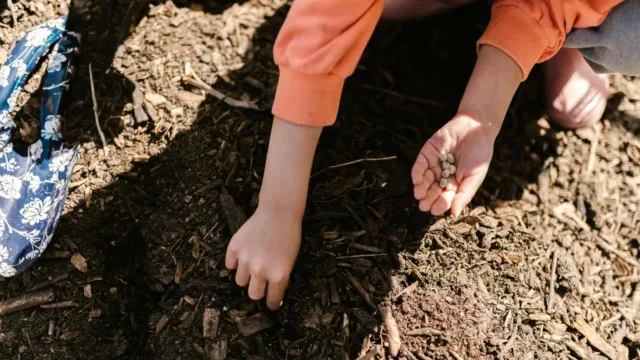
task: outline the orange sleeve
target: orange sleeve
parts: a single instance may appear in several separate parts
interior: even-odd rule
[[[274,48],[274,59],[280,70],[278,85],[272,111],[275,116],[291,122],[312,126],[325,126],[333,124],[336,119],[343,86],[345,79],[353,73],[364,50],[382,13],[385,0],[295,0],[277,38]]]
[[[563,45],[567,34],[574,28],[584,28],[597,26],[602,23],[612,8],[624,0],[497,0],[492,7],[492,16],[487,28],[479,40],[478,45],[491,45],[505,52],[517,62],[522,71],[524,81],[535,64],[550,59]]]

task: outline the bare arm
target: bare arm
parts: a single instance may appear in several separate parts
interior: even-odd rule
[[[262,187],[260,194],[260,206],[266,206],[275,210],[285,210],[302,218],[304,212],[312,164],[317,144],[323,128],[295,124],[275,117],[273,123]]]

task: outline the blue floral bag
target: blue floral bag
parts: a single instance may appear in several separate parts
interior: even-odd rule
[[[80,36],[66,30],[66,17],[58,17],[29,30],[16,45],[7,61],[0,69],[0,276],[7,277],[13,276],[31,266],[40,256],[49,244],[63,209],[70,179],[78,154],[78,147],[68,148],[63,144],[61,135],[64,97],[67,92],[74,69],[72,64],[79,52]],[[30,145],[11,141],[15,124],[11,115],[23,86],[40,61],[53,49],[46,71],[42,96],[40,140]]]

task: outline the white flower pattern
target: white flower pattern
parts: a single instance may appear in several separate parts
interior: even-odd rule
[[[20,213],[23,217],[22,222],[30,225],[34,225],[38,222],[42,221],[46,219],[53,204],[51,197],[46,197],[44,201],[38,198],[27,204],[23,207]]]
[[[52,33],[52,31],[48,29],[43,27],[44,28],[38,28],[28,33],[26,36],[27,43],[26,46],[33,46],[35,47],[44,45],[49,37]]]
[[[0,175],[0,197],[11,199],[20,199],[20,192],[22,184],[19,178],[11,175]]]
[[[8,82],[11,71],[10,67],[6,66],[2,66],[0,69],[0,87],[6,87],[10,84]]]
[[[4,262],[0,262],[0,276],[5,277],[10,277],[15,276],[17,272],[14,267],[10,266],[8,263]]]
[[[57,53],[50,59],[47,69],[48,72],[53,72],[60,71],[62,67],[62,64],[68,59],[63,54]]]
[[[6,63],[0,70],[0,91],[6,100],[0,104],[0,129],[6,129],[0,132],[0,277],[11,277],[24,270],[40,257],[50,242],[63,210],[69,182],[78,153],[78,147],[68,149],[61,141],[62,118],[50,109],[59,109],[56,103],[60,98],[60,90],[65,91],[73,73],[71,60],[78,54],[79,36],[65,32],[66,19],[61,17],[49,21],[28,31],[24,39],[17,43]],[[15,125],[10,113],[16,105],[27,75],[44,53],[54,48],[48,64],[43,97],[48,96],[55,106],[42,109],[44,118],[40,140],[28,146],[26,154],[19,151],[12,141],[12,129]]]

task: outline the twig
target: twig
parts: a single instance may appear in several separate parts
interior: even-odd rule
[[[422,329],[417,329],[409,331],[405,334],[408,336],[439,336],[444,334],[442,331],[434,329],[428,328],[420,328]]]
[[[393,301],[397,301],[401,296],[410,294],[418,287],[419,283],[420,282],[416,281],[410,285],[393,297]]]
[[[640,263],[632,257],[625,253],[619,250],[602,239],[597,239],[596,244],[604,250],[619,257],[622,260],[635,267],[640,267]]]
[[[369,257],[373,257],[388,256],[388,254],[363,254],[359,255],[338,256],[334,258],[338,260],[341,259],[362,258]]]
[[[517,338],[517,334],[519,326],[520,326],[521,321],[518,317],[518,320],[515,326],[512,334],[509,340],[505,345],[504,347],[500,352],[498,356],[499,359],[502,359],[510,349],[514,346],[516,338]]]
[[[565,344],[568,349],[570,350],[577,356],[581,359],[586,360],[590,360],[591,358],[585,349],[581,346],[574,342],[569,340],[565,340]]]
[[[584,336],[585,336],[590,344],[612,360],[617,360],[617,353],[614,347],[607,342],[597,333],[595,329],[585,322],[583,318],[579,316],[573,323],[573,327]]]
[[[10,52],[14,47],[17,41],[17,39],[19,32],[19,26],[15,9],[14,5],[12,0],[7,0],[7,6],[10,10],[14,25],[13,33],[13,37],[11,47],[9,48]]]
[[[182,80],[186,83],[204,90],[207,94],[211,95],[217,99],[224,102],[228,105],[233,107],[249,109],[256,110],[262,110],[253,102],[240,100],[232,98],[214,89],[210,86],[198,78],[195,72],[191,72],[189,77],[185,76]]]
[[[370,295],[358,281],[350,272],[345,270],[345,272],[346,276],[349,281],[358,291],[364,299],[365,301],[371,308],[376,309],[376,307],[372,300]]]
[[[46,304],[39,306],[43,309],[59,309],[72,307],[76,307],[78,305],[73,301],[62,301],[64,302],[59,302],[50,304]]]
[[[24,329],[23,327],[22,331],[27,340],[29,346],[31,350],[35,360],[36,358],[37,360],[37,356],[33,348],[31,340],[25,327]]]
[[[553,303],[555,292],[555,287],[556,273],[558,253],[557,247],[554,251],[553,255],[551,271],[550,278],[549,290],[549,294],[547,308],[547,313],[551,313],[553,305]]]
[[[616,281],[620,283],[626,283],[624,282],[632,283],[636,283],[640,282],[640,275],[631,275],[629,276],[625,276],[617,278]]]
[[[421,103],[436,106],[441,107],[445,105],[445,103],[433,100],[427,100],[422,98],[410,96],[405,95],[391,90],[383,89],[378,87],[367,85],[362,85],[362,88],[370,90],[378,91],[384,93],[398,97],[403,99]]]
[[[15,298],[7,300],[0,302],[0,316],[28,308],[51,302],[55,299],[55,295],[50,288],[49,290],[37,293],[31,293]]]
[[[453,350],[449,350],[449,353],[457,360],[463,360],[462,356],[461,356],[454,351]]]
[[[67,279],[69,274],[68,275],[68,271],[50,279],[39,284],[34,285],[30,290],[31,291],[36,291],[50,286],[56,283]]]
[[[594,129],[595,133],[592,139],[591,140],[590,152],[587,170],[587,173],[590,174],[593,172],[595,165],[596,156],[596,152],[598,144],[599,135],[599,131],[597,126],[594,126]]]
[[[400,333],[395,318],[394,318],[390,307],[380,307],[380,313],[387,330],[389,347],[389,350],[392,357],[396,357],[400,349],[402,343],[401,342]]]
[[[90,83],[92,97],[93,105],[93,110],[95,119],[96,127],[103,145],[104,153],[105,157],[108,156],[108,149],[105,137],[103,132],[100,126],[98,112],[98,108],[96,96],[95,92],[93,76],[92,69],[92,63],[89,63],[89,67]]]
[[[352,165],[365,162],[371,162],[384,161],[393,160],[397,159],[397,156],[388,156],[390,157],[372,158],[364,158],[344,163],[335,165],[329,166],[326,168],[317,172],[311,176],[312,178],[324,172],[329,170],[338,168]]]

